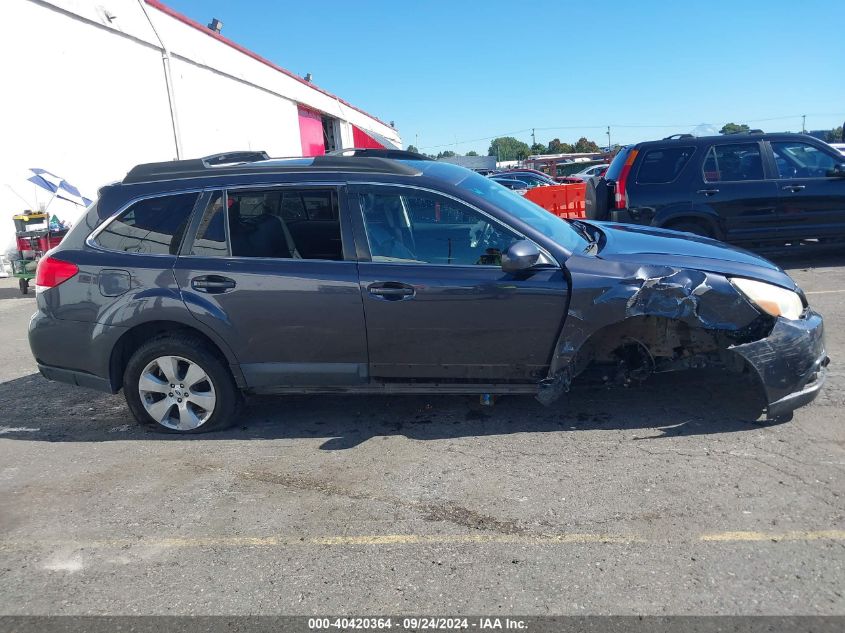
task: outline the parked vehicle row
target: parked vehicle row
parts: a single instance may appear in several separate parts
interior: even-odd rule
[[[829,145],[812,137],[798,134],[766,134],[761,133],[697,138],[686,135],[626,146],[617,154],[604,177],[590,180],[587,193],[587,217],[673,229],[722,240],[755,249],[775,248],[807,242],[830,244],[845,241],[845,159]]]
[[[822,318],[809,307],[803,293],[782,269],[758,256],[707,239],[659,229],[560,219],[491,180],[463,168],[397,152],[285,160],[250,152],[139,166],[121,181],[108,186],[57,248],[40,261],[37,272],[37,312],[30,321],[29,341],[40,371],[46,378],[123,394],[136,420],[164,431],[191,433],[224,427],[236,420],[242,393],[431,393],[534,394],[548,404],[568,390],[573,378],[593,366],[622,383],[640,380],[650,373],[713,365],[749,376],[760,390],[769,417],[780,417],[813,400],[823,383],[826,363]]]

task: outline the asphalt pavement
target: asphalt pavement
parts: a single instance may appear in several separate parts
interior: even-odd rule
[[[189,438],[156,434],[135,426],[121,396],[112,396],[46,381],[38,375],[25,338],[34,298],[19,296],[15,280],[0,280],[2,351],[0,381],[0,614],[579,614],[845,614],[845,333],[845,258],[782,261],[826,319],[830,365],[828,383],[819,398],[784,424],[759,421],[759,405],[746,383],[716,372],[663,375],[633,389],[583,386],[549,409],[528,397],[508,397],[489,408],[468,397],[297,396],[252,398],[235,429]]]

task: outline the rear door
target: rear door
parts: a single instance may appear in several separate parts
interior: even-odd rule
[[[701,170],[694,181],[693,190],[693,207],[714,213],[718,218],[728,241],[740,242],[777,237],[778,223],[776,212],[779,201],[777,185],[767,170],[760,142],[756,141],[713,144],[707,151]]]
[[[795,239],[838,237],[845,235],[845,178],[829,176],[835,164],[845,163],[845,157],[837,156],[837,152],[809,142],[797,140],[774,141],[770,143],[777,173],[779,190],[778,220],[785,234]]]
[[[688,182],[691,170],[686,170],[696,151],[695,146],[687,145],[662,144],[641,149],[635,174],[631,174],[627,187],[629,209],[634,217],[661,226],[671,222],[679,213],[686,216],[691,208],[690,189]]]
[[[348,258],[343,235],[348,232],[348,216],[341,212],[341,185],[245,187],[205,193],[205,212],[197,214],[192,231],[196,238],[186,244],[175,266],[176,279],[186,304],[196,318],[215,330],[234,350],[250,387],[297,385],[353,385],[366,381],[367,355],[363,310],[354,255]]]
[[[350,205],[356,225],[356,243],[360,245],[359,273],[366,318],[371,377],[384,381],[461,382],[535,382],[547,375],[550,359],[564,318],[568,289],[564,274],[549,256],[549,265],[524,276],[509,275],[501,270],[501,253],[522,236],[474,208],[452,198],[417,188],[374,185],[350,185]]]

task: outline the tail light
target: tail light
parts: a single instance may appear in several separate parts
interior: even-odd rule
[[[36,291],[42,291],[59,285],[72,278],[80,271],[76,264],[64,261],[50,256],[41,259],[38,263],[36,274]]]
[[[627,207],[627,196],[626,187],[631,168],[638,154],[637,149],[632,149],[626,159],[615,185],[615,207],[618,209],[623,209]]]

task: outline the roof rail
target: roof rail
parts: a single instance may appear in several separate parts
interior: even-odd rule
[[[194,159],[142,164],[133,167],[122,180],[122,184],[128,184],[230,174],[283,173],[310,171],[333,171],[366,172],[406,175],[418,175],[422,172],[409,165],[369,154],[348,156],[336,155],[326,155],[314,157],[292,157],[288,159],[270,159],[265,152],[230,152]]]
[[[269,155],[264,151],[234,151],[210,155],[202,158],[142,164],[133,167],[122,182],[141,182],[152,179],[157,180],[166,175],[170,175],[176,177],[187,172],[196,172],[206,169],[245,164],[269,159]]]
[[[232,151],[234,152],[221,153],[208,156],[201,159],[205,165],[209,167],[227,164],[238,164],[254,162],[262,160],[268,160],[270,157],[266,151]]]
[[[414,152],[404,150],[383,148],[348,148],[336,150],[326,154],[331,156],[354,157],[363,157],[384,158],[398,160],[434,160],[427,156]]]
[[[683,133],[679,134],[676,134],[668,136],[661,140],[672,140],[679,139],[694,138],[694,135],[687,133]]]

